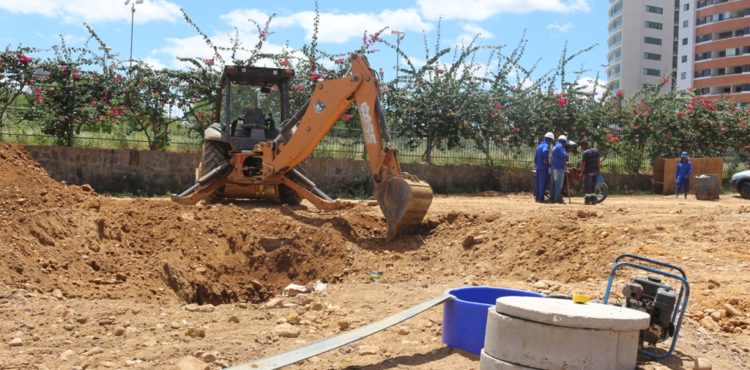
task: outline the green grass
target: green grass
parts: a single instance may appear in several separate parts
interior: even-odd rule
[[[143,132],[124,133],[120,127],[115,127],[110,132],[102,131],[97,132],[85,131],[75,134],[73,142],[73,147],[84,147],[110,149],[149,150],[148,139]],[[7,125],[0,130],[0,141],[33,145],[59,145],[60,141],[54,137],[43,133],[40,127],[32,122],[23,122]],[[190,135],[187,128],[174,124],[171,130],[169,145],[162,150],[175,152],[194,151],[200,151],[202,138],[195,135]]]

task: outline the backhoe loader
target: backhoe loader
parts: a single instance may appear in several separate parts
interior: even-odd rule
[[[218,200],[224,198],[261,199],[297,205],[304,198],[321,210],[342,209],[344,203],[333,200],[322,191],[296,167],[308,158],[341,116],[354,104],[359,114],[364,143],[374,186],[375,197],[384,215],[388,227],[386,240],[390,241],[399,235],[412,232],[419,226],[431,203],[433,194],[429,184],[401,170],[396,151],[391,145],[390,135],[385,122],[380,99],[378,74],[370,67],[365,55],[351,54],[351,69],[341,78],[316,82],[312,96],[293,116],[289,111],[289,85],[294,71],[286,69],[234,66],[226,66],[220,79],[221,91],[216,102],[215,123],[205,130],[202,157],[197,173],[197,184],[171,199],[177,203],[191,205],[203,200]],[[277,130],[276,121],[283,123]]]

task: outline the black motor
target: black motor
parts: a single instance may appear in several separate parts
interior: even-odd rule
[[[651,316],[649,328],[642,330],[640,334],[641,342],[646,342],[652,344],[663,341],[674,335],[674,326],[672,322],[672,316],[675,309],[676,299],[676,295],[674,289],[669,285],[664,283],[658,278],[650,276],[646,278],[640,277],[636,277],[633,282],[626,283],[622,290],[623,294],[626,300],[626,307],[639,310],[645,312]]]

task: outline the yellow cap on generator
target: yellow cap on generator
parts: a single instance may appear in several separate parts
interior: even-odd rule
[[[587,303],[590,299],[587,295],[580,293],[573,293],[572,296],[572,301],[576,303],[583,304]]]

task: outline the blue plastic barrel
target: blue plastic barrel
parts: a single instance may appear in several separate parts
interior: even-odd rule
[[[542,297],[543,295],[535,292],[505,288],[481,286],[477,287],[466,287],[453,289],[446,292],[454,297],[443,306],[442,342],[448,346],[461,349],[471,353],[479,355],[484,345],[485,334],[487,321],[488,309],[496,303],[497,298],[508,296],[521,296]]]

